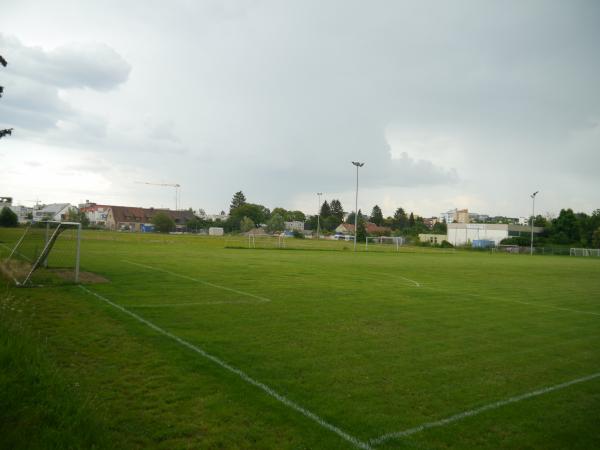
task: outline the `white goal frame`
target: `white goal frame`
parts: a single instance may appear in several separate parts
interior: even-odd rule
[[[67,229],[67,227],[76,229],[75,271],[74,279],[75,283],[79,283],[80,261],[80,253],[81,233],[82,227],[81,223],[77,222],[45,221],[40,221],[36,223],[45,223],[46,227],[45,244],[42,251],[32,264],[31,268],[23,281],[14,280],[17,286],[25,286],[30,280],[35,270],[41,267],[47,267],[47,261],[53,247],[61,233]],[[13,248],[7,259],[9,262],[14,255],[19,253],[18,249],[31,229],[31,224],[25,230],[22,235]],[[50,224],[56,224],[56,228],[51,231]]]
[[[570,248],[570,256],[585,256],[600,257],[600,249],[582,248]]]
[[[285,239],[286,237],[284,233],[277,235],[260,234],[256,234],[250,233],[248,236],[248,248],[252,248],[256,249],[256,242],[262,240],[267,240],[269,239],[273,241],[273,248],[286,248],[286,244]],[[277,244],[275,246],[275,239],[277,240]]]
[[[368,250],[369,242],[370,240],[374,244],[379,244],[394,245],[397,252],[400,250],[400,246],[404,245],[405,239],[400,236],[389,237],[391,236],[366,236],[365,241],[365,250]]]

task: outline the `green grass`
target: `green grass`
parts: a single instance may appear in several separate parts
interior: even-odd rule
[[[351,252],[348,242],[301,242],[307,248],[294,251],[246,249],[244,239],[87,232],[82,245],[82,268],[106,277],[110,282],[86,287],[238,369],[363,442],[391,432],[408,429],[507,398],[600,372],[600,259],[406,249],[402,252]],[[353,445],[219,366],[72,284],[42,288],[10,289],[9,294],[23,302],[22,321],[68,384],[76,380],[82,393],[93,396],[97,405],[89,414],[115,448],[349,448]],[[406,437],[385,442],[375,448],[592,448],[600,446],[600,377]],[[6,243],[15,241],[16,234],[0,236]],[[11,313],[4,311],[2,320],[11,321]]]

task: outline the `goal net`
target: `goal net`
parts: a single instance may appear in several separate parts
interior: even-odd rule
[[[44,221],[31,224],[25,230],[11,250],[8,256],[2,263],[2,268],[14,281],[19,287],[34,283],[34,278],[46,282],[51,274],[57,275],[59,279],[75,282],[79,282],[79,270],[81,227],[81,223],[69,222]]]
[[[248,248],[286,248],[286,238],[284,234],[279,235],[257,234],[248,234]]]
[[[600,249],[578,248],[570,248],[570,256],[591,256],[600,257]]]
[[[395,237],[383,236],[368,236],[365,240],[365,249],[389,249],[399,251],[401,246],[405,244],[405,239],[399,236]]]

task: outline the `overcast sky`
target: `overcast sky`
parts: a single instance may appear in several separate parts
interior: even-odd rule
[[[182,206],[214,213],[227,209],[233,193],[243,189],[248,201],[315,213],[318,191],[327,199],[339,198],[347,211],[353,209],[355,172],[350,160],[361,160],[359,207],[366,212],[376,203],[389,215],[399,206],[427,217],[456,207],[487,214],[529,215],[532,191],[541,190],[535,208],[544,214],[568,207],[589,213],[600,205],[600,1],[587,1],[315,1],[198,1],[80,2],[3,0],[0,9],[0,53],[10,64],[0,72],[5,92],[0,102],[0,128],[15,127],[14,134],[0,141],[0,195],[13,196],[18,203],[92,201],[111,204],[174,207],[174,190],[134,183],[140,181],[182,184]]]

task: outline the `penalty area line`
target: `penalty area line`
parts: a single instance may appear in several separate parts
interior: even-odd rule
[[[135,304],[123,305],[124,307],[139,308],[151,308],[174,307],[196,306],[203,305],[210,305],[233,304],[255,304],[255,302],[248,300],[249,301],[241,300],[235,301],[218,301],[196,302],[181,303],[163,304],[141,304],[139,305]]]
[[[409,436],[431,428],[442,427],[469,417],[477,415],[487,411],[499,408],[506,405],[518,402],[534,397],[569,387],[576,384],[586,382],[600,377],[600,372],[556,385],[543,388],[520,395],[512,397],[459,413],[441,420],[425,423],[413,428],[397,432],[388,433],[376,438],[371,439],[367,442],[372,446],[376,446],[390,440]]]
[[[421,287],[421,284],[416,281],[413,280],[399,275],[396,275],[400,278],[406,281],[408,281],[415,284],[416,287]]]
[[[156,267],[130,261],[126,260],[121,260],[124,262],[132,265],[141,267],[152,270],[161,272],[166,273],[173,276],[207,285],[216,288],[229,291],[235,293],[253,298],[262,302],[270,302],[270,299],[246,292],[212,283],[185,275],[180,274],[164,269]]]
[[[271,397],[283,404],[315,422],[322,427],[334,433],[346,441],[358,448],[369,450],[372,448],[369,444],[358,439],[326,421],[314,413],[303,407],[279,393],[267,385],[251,377],[241,370],[231,365],[217,357],[210,354],[201,348],[156,325],[148,320],[118,304],[111,301],[105,297],[81,285],[78,286],[87,293],[128,315],[162,335],[171,339],[224,369],[236,375],[244,381],[258,388]]]

